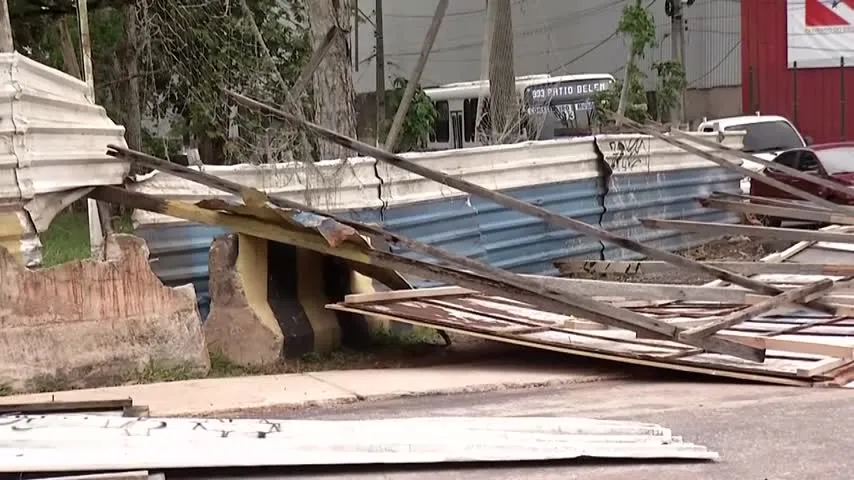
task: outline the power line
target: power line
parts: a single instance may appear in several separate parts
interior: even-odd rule
[[[690,85],[696,84],[699,81],[704,79],[720,68],[727,59],[739,48],[741,44],[741,40],[738,40],[733,46],[717,63],[701,76],[696,78],[688,83]]]

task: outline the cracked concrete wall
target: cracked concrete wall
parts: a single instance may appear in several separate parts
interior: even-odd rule
[[[165,287],[150,268],[148,248],[142,239],[129,235],[114,235],[107,242],[107,261],[81,260],[41,270],[26,270],[6,249],[0,248],[0,387],[23,391],[75,388],[102,385],[124,380],[149,367],[178,367],[204,374],[210,369],[210,363],[202,332],[194,288],[190,285],[175,288]]]

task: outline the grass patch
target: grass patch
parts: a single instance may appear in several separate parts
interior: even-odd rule
[[[378,330],[373,333],[371,344],[360,350],[345,347],[328,353],[310,353],[296,359],[283,360],[277,364],[260,367],[249,367],[234,364],[219,352],[211,352],[211,371],[208,377],[228,377],[337,370],[379,368],[392,368],[410,365],[414,359],[424,358],[442,348],[444,343],[434,330],[421,327],[417,327],[405,332],[393,332],[386,330]]]
[[[48,267],[55,266],[75,260],[90,258],[90,246],[88,228],[88,215],[84,212],[66,211],[56,216],[47,231],[42,234],[41,238],[43,246],[43,266]]]
[[[72,261],[90,258],[90,246],[88,226],[88,216],[86,212],[66,210],[55,217],[48,230],[41,235],[41,239],[43,246],[43,267],[49,267],[58,265]],[[127,214],[111,219],[115,233],[133,233],[133,228],[131,216]]]

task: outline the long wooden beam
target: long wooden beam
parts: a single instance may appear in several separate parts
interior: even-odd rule
[[[732,148],[710,140],[683,132],[676,129],[671,129],[671,133],[675,136],[703,146],[725,152],[730,155],[759,164],[766,167],[782,172],[789,176],[805,181],[831,191],[847,196],[851,194],[850,188],[827,179],[800,171],[794,168],[761,158],[753,154]],[[846,205],[833,204],[837,206],[834,210],[840,212],[854,214],[854,209]],[[760,174],[759,181],[768,184],[766,175]],[[797,189],[796,187],[789,186],[790,188]]]
[[[714,192],[708,197],[721,200],[746,200],[752,203],[788,208],[805,209],[823,212],[830,212],[830,210],[820,206],[804,201],[767,197],[731,193],[727,192]]]
[[[651,247],[572,218],[554,213],[546,209],[518,199],[429,168],[408,160],[403,157],[355,140],[276,108],[227,89],[227,94],[240,103],[248,107],[252,107],[283,120],[299,125],[328,140],[355,151],[458,190],[487,199],[505,207],[540,219],[549,224],[575,231],[641,254],[650,258],[668,262],[686,269],[710,275],[725,281],[769,295],[775,295],[783,292],[768,284],[731,272],[703,264],[666,251]],[[831,311],[833,307],[813,301],[810,307],[824,311]]]
[[[677,220],[669,220],[653,218],[645,218],[639,220],[645,227],[691,233],[715,233],[729,235],[743,235],[752,237],[771,238],[777,240],[785,240],[797,242],[806,241],[813,241],[843,243],[854,243],[854,234],[831,232],[824,232],[800,229],[727,224]]]
[[[757,262],[723,261],[713,261],[704,263],[745,275],[771,274],[808,275],[830,275],[843,276],[854,275],[854,265],[805,263],[779,263]],[[653,261],[628,261],[584,260],[568,259],[555,261],[554,264],[561,274],[567,275],[580,273],[587,274],[610,274],[633,275],[668,272],[672,272],[675,267],[667,262]]]
[[[433,280],[455,284],[495,296],[510,296],[518,300],[556,313],[573,315],[607,325],[630,330],[643,335],[672,340],[677,338],[681,329],[668,323],[567,292],[554,292],[535,285],[529,287],[526,279],[517,276],[517,281],[510,283],[464,271],[437,265],[377,250],[361,248],[347,242],[332,248],[318,233],[299,230],[258,218],[220,212],[185,203],[160,199],[139,193],[130,192],[114,187],[100,187],[89,194],[95,199],[128,206],[204,224],[225,227],[251,235],[346,259],[358,263],[408,273]],[[764,351],[714,336],[702,340],[695,346],[711,351],[760,362],[764,360]],[[259,214],[266,216],[267,212],[256,208]]]
[[[736,172],[798,197],[829,209],[843,213],[851,213],[851,210],[843,206],[836,204],[818,196],[802,190],[758,172],[748,169],[714,153],[703,150],[689,143],[680,140],[670,135],[666,135],[654,129],[626,118],[626,124],[632,127],[636,131],[649,135],[714,163],[722,167]]]
[[[733,201],[716,199],[717,198],[702,198],[698,200],[701,205],[708,208],[713,208],[732,212],[756,214],[774,217],[808,221],[847,225],[854,225],[854,215],[843,215],[830,212],[825,212],[814,210],[790,208]]]
[[[829,279],[824,279],[799,288],[793,289],[744,309],[694,328],[686,330],[679,335],[679,339],[683,341],[702,338],[747,321],[761,314],[768,312],[788,303],[801,301],[825,293],[833,287],[833,281]]]

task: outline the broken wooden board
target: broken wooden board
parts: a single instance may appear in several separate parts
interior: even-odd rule
[[[721,336],[737,342],[767,348],[766,360],[761,363],[747,361],[724,355],[707,353],[686,345],[670,341],[640,338],[634,333],[620,328],[595,331],[574,329],[568,325],[574,319],[545,313],[502,298],[445,289],[438,290],[437,298],[431,298],[426,288],[418,295],[394,299],[394,293],[385,299],[373,295],[372,299],[361,299],[359,295],[351,296],[348,301],[327,306],[331,309],[381,317],[395,321],[441,329],[467,335],[575,355],[598,358],[633,364],[779,384],[804,386],[835,381],[831,372],[854,364],[854,320],[829,327],[824,325],[808,326],[816,317],[780,316],[750,320],[720,332]],[[791,333],[780,333],[798,326],[806,327]],[[515,304],[512,313],[506,309],[511,304]],[[672,309],[678,313],[678,306]]]

